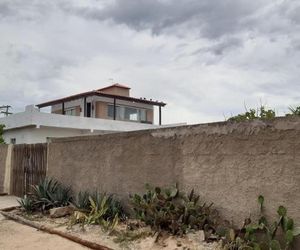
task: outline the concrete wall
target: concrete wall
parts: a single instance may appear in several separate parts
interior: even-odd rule
[[[6,145],[0,145],[0,193],[4,191],[4,187],[5,171],[6,162],[7,152],[8,146]]]
[[[90,130],[84,130],[67,128],[63,128],[47,127],[41,126],[37,128],[36,126],[28,126],[30,127],[25,127],[16,129],[6,130],[3,136],[4,139],[6,143],[10,143],[13,138],[15,139],[16,144],[24,144],[44,143],[48,141],[48,138],[57,137],[69,137],[83,135],[91,134]],[[97,135],[97,131],[93,131],[96,133]],[[99,133],[104,133],[100,131]]]
[[[244,218],[257,211],[257,196],[262,193],[265,197],[267,212],[274,216],[278,205],[284,204],[288,209],[289,214],[300,224],[300,118],[280,118],[268,122],[257,121],[250,123],[239,123],[235,124],[225,123],[206,124],[173,128],[105,135],[82,138],[58,139],[49,145],[48,175],[55,177],[64,183],[72,186],[75,191],[86,189],[96,189],[118,194],[125,199],[129,193],[140,192],[144,189],[144,183],[150,183],[154,185],[168,185],[178,182],[181,187],[186,190],[193,188],[208,202],[214,202],[216,208],[220,210],[222,216],[235,224],[242,224]]]

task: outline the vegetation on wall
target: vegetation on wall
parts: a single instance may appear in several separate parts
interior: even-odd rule
[[[230,117],[230,118],[226,120],[228,121],[234,122],[249,121],[257,119],[261,119],[264,120],[271,119],[275,118],[276,115],[274,110],[266,108],[266,107],[262,105],[257,109],[253,109],[247,110],[247,108],[245,113],[242,113],[235,116]]]
[[[287,116],[300,116],[300,106],[295,107],[291,106],[289,108],[290,113],[287,114]]]
[[[258,119],[262,120],[266,120],[275,118],[276,116],[276,114],[274,110],[270,109],[263,105],[256,109],[249,109],[249,111],[246,107],[246,112],[233,116],[227,119],[227,121],[234,122],[250,121]],[[300,116],[300,106],[296,106],[296,107],[291,106],[287,109],[289,109],[289,113],[286,114],[286,116]]]

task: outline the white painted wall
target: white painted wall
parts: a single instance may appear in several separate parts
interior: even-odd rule
[[[85,129],[95,130],[122,131],[130,131],[135,130],[155,128],[160,126],[150,124],[146,124],[133,122],[118,121],[103,119],[99,119],[75,116],[70,116],[57,114],[45,113],[37,111],[28,112],[28,111],[11,115],[7,117],[0,118],[0,124],[4,124],[6,130],[21,127],[32,125],[40,126],[44,126],[64,128]]]
[[[15,138],[17,144],[24,143],[33,143],[46,142],[48,137],[66,137],[90,134],[96,134],[129,131],[157,128],[158,126],[133,122],[116,121],[112,120],[90,118],[75,116],[70,116],[40,112],[31,106],[28,106],[25,112],[14,114],[7,117],[0,118],[0,124],[5,124],[4,135],[5,143],[10,143],[12,138]]]
[[[142,130],[149,129],[154,129],[162,127],[172,127],[186,124],[173,124],[161,126],[149,124],[101,119],[91,118],[76,116],[70,116],[55,114],[39,112],[40,111],[32,106],[27,106],[25,112],[14,114],[7,117],[0,118],[0,124],[5,124],[4,134],[3,136],[6,143],[10,143],[12,138],[15,138],[17,144],[26,143],[35,143],[46,142],[48,137],[67,137],[91,134],[100,134],[117,132]]]
[[[33,126],[29,127],[25,127],[16,129],[6,130],[3,136],[6,143],[10,143],[12,138],[15,138],[16,142],[16,144],[20,144],[27,143],[27,144],[34,143],[40,143],[47,142],[47,138],[56,137],[69,137],[81,135],[90,134],[90,131],[79,130],[77,129],[60,128],[46,127],[42,127],[42,126],[38,128]]]

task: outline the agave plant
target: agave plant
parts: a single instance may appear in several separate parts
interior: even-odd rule
[[[79,211],[89,211],[90,209],[90,204],[89,197],[92,196],[88,193],[90,192],[84,191],[84,192],[80,191],[75,198],[72,203]]]
[[[122,221],[126,220],[127,216],[127,215],[120,201],[113,195],[109,195],[107,199],[108,207],[107,213],[106,214],[106,218],[109,220],[114,220],[115,217],[117,217]]]
[[[70,203],[72,199],[70,187],[65,187],[60,183],[57,180],[53,179],[46,178],[37,185],[33,186],[33,198],[37,207],[44,211],[54,207],[66,206]]]
[[[106,220],[112,220],[114,219],[116,215],[121,220],[125,220],[126,218],[126,214],[122,206],[120,201],[113,195],[106,195],[105,193],[101,193],[97,191],[94,191],[94,192],[90,194],[87,190],[83,192],[79,192],[78,194],[72,203],[77,209],[78,211],[85,212],[87,213],[91,211],[93,206],[92,206],[91,202],[92,200],[95,204],[94,205],[98,208],[100,207],[104,199],[105,199],[108,207],[106,212],[104,216]]]
[[[24,195],[24,197],[19,200],[17,200],[21,207],[28,213],[30,213],[34,211],[35,205],[33,199],[26,195]]]
[[[117,224],[118,224],[119,218],[118,213],[115,214],[114,217],[110,217],[109,211],[110,207],[109,198],[111,196],[104,195],[100,195],[98,192],[93,194],[96,195],[97,200],[94,200],[90,195],[88,199],[89,201],[90,207],[89,211],[78,210],[74,212],[70,219],[70,226],[80,223],[83,229],[85,224],[92,224],[101,225],[104,230],[112,232]]]

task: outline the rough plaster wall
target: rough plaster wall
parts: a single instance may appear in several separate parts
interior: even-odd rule
[[[240,225],[245,217],[258,211],[257,207],[257,196],[262,193],[265,197],[267,212],[274,216],[278,205],[283,204],[287,206],[289,213],[300,225],[300,118],[278,119],[266,123],[259,121],[248,123],[228,124],[224,123],[206,124],[173,128],[97,136],[91,138],[69,139],[59,139],[49,146],[48,175],[55,177],[66,184],[72,185],[75,191],[97,188],[101,190],[118,194],[122,197],[127,197],[128,193],[143,191],[144,183],[150,183],[156,185],[167,185],[177,182],[186,190],[193,188],[202,195],[203,199],[214,204],[221,212],[222,216],[235,224]]]
[[[178,148],[173,141],[160,138],[153,140],[150,134],[143,136],[137,134],[130,136],[127,134],[115,136],[113,134],[93,140],[67,141],[59,143],[51,143],[49,146],[48,171],[48,175],[54,176],[65,183],[71,185],[77,191],[87,188],[102,190],[127,196],[129,193],[138,192],[142,190],[146,182],[157,184],[165,184],[174,182],[174,176],[179,174],[175,168],[178,154]],[[161,151],[160,146],[163,142],[166,146],[164,153],[169,157],[161,157]],[[160,162],[160,169],[156,169],[157,165],[155,162]]]
[[[5,145],[0,145],[0,193],[3,192],[3,188],[5,173],[5,168],[7,152],[7,147],[9,146]]]

